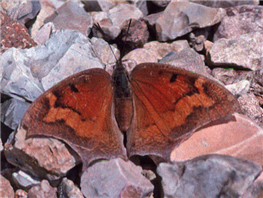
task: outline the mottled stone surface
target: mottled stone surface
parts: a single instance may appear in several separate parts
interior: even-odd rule
[[[0,192],[1,198],[13,198],[14,196],[14,192],[13,188],[8,180],[1,175],[0,176]]]
[[[51,186],[50,185],[48,181],[46,180],[42,180],[42,182],[40,184],[33,187],[28,191],[28,196],[29,198],[32,197],[51,198],[57,198],[57,194],[56,192],[57,190]]]
[[[209,52],[211,59],[212,64],[216,66],[237,66],[250,69],[255,70],[259,69],[263,67],[263,44],[262,46],[263,40],[263,34],[259,32],[255,32],[251,33],[245,34],[233,39],[225,39],[223,38],[216,41]]]
[[[164,197],[171,197],[175,198],[179,197],[200,198],[207,197],[205,198],[226,197],[239,197],[243,195],[253,183],[263,169],[259,164],[243,159],[222,155],[204,155],[185,162],[171,164],[163,163],[160,164],[157,169],[158,174],[162,177],[162,183],[164,191]]]
[[[161,16],[157,19],[155,24],[158,38],[159,41],[164,41],[171,40],[184,35],[189,32],[194,28],[202,28],[213,25],[221,21],[225,14],[224,9],[211,8],[203,6],[202,5],[189,2],[177,1],[172,1],[166,8]]]
[[[3,11],[0,12],[1,22],[1,53],[2,53],[7,50],[7,49],[12,47],[21,48],[29,48],[35,46],[36,46],[36,44],[33,39],[32,39],[28,33],[27,28],[26,30],[25,26],[14,20],[10,17]]]
[[[243,34],[245,34],[255,32],[259,32],[263,35],[262,23],[263,25],[263,6],[242,5],[244,6],[233,7],[227,8],[226,11],[226,15],[220,24],[215,33],[214,37],[214,41],[215,41],[221,38],[234,39]]]
[[[98,162],[92,166],[87,169],[83,174],[81,178],[81,185],[80,183],[82,193],[87,197],[96,197],[100,198],[122,197],[147,197],[151,195],[153,191],[153,186],[149,180],[142,176],[142,168],[138,166],[135,166],[132,162],[128,161],[127,162],[119,158],[111,160],[105,160]]]

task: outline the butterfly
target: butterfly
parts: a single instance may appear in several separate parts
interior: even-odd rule
[[[235,112],[239,112],[240,108],[236,98],[220,84],[201,75],[166,64],[154,63],[143,63],[136,66],[129,74],[120,63],[116,65],[112,76],[104,70],[98,68],[86,70],[68,77],[42,94],[30,105],[21,122],[20,126],[27,131],[27,138],[41,135],[56,138],[64,141],[79,154],[82,160],[84,171],[93,161],[101,159],[108,159],[120,157],[124,159],[136,155],[144,156],[151,155],[160,157],[168,161],[172,150],[192,135],[195,131],[213,121],[230,116]]]

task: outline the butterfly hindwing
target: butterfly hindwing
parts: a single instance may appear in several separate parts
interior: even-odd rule
[[[131,74],[130,78],[134,101],[134,119],[128,134],[128,138],[127,148],[129,155],[156,155],[168,159],[171,151],[175,147],[182,141],[186,139],[199,128],[215,120],[226,117],[239,110],[239,105],[234,96],[222,86],[210,79],[183,69],[176,68],[170,65],[160,64],[143,63],[135,67]]]
[[[114,116],[113,101],[113,89],[109,74],[105,71],[101,69],[90,69],[71,76],[45,92],[37,99],[33,102],[25,114],[21,122],[20,126],[24,128],[27,132],[27,137],[32,137],[36,135],[47,136],[53,137],[64,141],[70,146],[79,154],[83,161],[83,168],[96,159],[106,158],[125,157],[126,153],[123,143],[123,137],[118,127]]]

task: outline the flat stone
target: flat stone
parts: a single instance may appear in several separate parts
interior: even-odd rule
[[[263,42],[263,33],[257,32],[251,32],[253,33],[244,34],[236,38],[232,39],[225,39],[223,38],[216,41],[213,45],[209,52],[211,59],[212,64],[216,66],[225,66],[223,65],[232,66],[237,66],[250,69],[256,71],[254,70],[262,69],[263,65],[262,58],[263,60],[263,45],[260,44]]]
[[[77,30],[83,34],[87,36],[90,34],[92,26],[93,26],[93,20],[91,15],[84,10],[84,8],[80,7],[79,3],[73,1],[69,1],[65,3],[60,7],[50,16],[44,20],[44,23],[53,22],[57,30],[58,29],[66,29]]]
[[[33,1],[29,0],[25,0],[21,1],[22,0],[17,1],[3,0],[1,2],[1,6],[11,18],[18,22],[22,24],[24,24],[30,20],[34,19],[39,11],[40,11],[41,7],[39,0],[35,0]]]
[[[259,32],[263,35],[263,28],[262,30],[263,20],[263,6],[243,5],[242,6],[232,7],[226,9],[226,15],[218,27],[214,35],[214,41],[215,41],[221,38],[234,39],[240,36],[241,35],[254,32]],[[235,1],[238,2],[244,2],[242,1]]]
[[[100,27],[101,30],[94,28],[92,29],[94,37],[102,37],[106,40],[112,40],[116,38],[120,34],[122,29],[129,23],[130,19],[138,20],[139,18],[144,17],[142,13],[139,9],[132,5],[126,4],[118,4],[110,9],[109,11],[105,12],[100,12],[94,13],[92,14],[93,18],[95,24],[98,23]],[[103,33],[101,32],[102,29]]]
[[[123,57],[123,60],[127,60],[127,59],[135,61],[138,64],[148,62],[156,62],[157,64],[157,58],[152,52],[147,49],[143,48],[138,48],[133,50]]]
[[[226,85],[232,84],[236,81],[235,80],[238,76],[237,72],[236,71],[236,70],[229,68],[230,69],[220,68],[214,68],[212,71],[212,76],[213,76],[217,79],[219,80]]]
[[[26,131],[22,129],[19,129],[13,138],[11,135],[9,139],[5,146],[4,152],[8,162],[25,170],[31,174],[36,177],[49,179],[50,180],[55,180],[65,176],[68,171],[73,168],[77,164],[81,162],[77,155],[74,157],[64,143],[56,139],[50,138],[44,138],[38,137],[25,139]]]
[[[28,190],[32,187],[38,184],[40,184],[40,180],[38,179],[33,178],[32,176],[28,174],[23,171],[19,170],[18,172],[14,172],[12,175],[13,180],[16,184],[18,186],[21,188]]]
[[[157,167],[157,172],[162,178],[162,182],[164,193],[164,197],[172,197],[170,198],[185,197],[193,198],[200,197],[212,198],[219,197],[241,197],[250,187],[261,172],[262,168],[259,164],[243,159],[230,156],[213,154],[211,155],[200,156],[188,161],[172,164],[162,163]]]
[[[19,100],[12,98],[13,99],[6,100],[1,106],[1,122],[2,122],[7,126],[14,130],[16,129],[20,122],[25,112],[29,106],[30,104],[27,102]]]
[[[263,129],[259,126],[253,121],[241,114],[235,113],[234,116],[234,120],[224,123],[210,126],[202,129],[196,132],[187,140],[180,144],[181,145],[173,150],[170,157],[171,161],[182,161],[197,157],[197,156],[209,154],[213,153],[229,155],[233,156],[247,159],[256,162],[261,165],[263,165],[263,146]]]
[[[242,95],[246,95],[249,91],[250,87],[250,82],[247,80],[242,80],[238,82],[230,85],[226,85],[225,88],[226,88],[234,95],[238,97]]]
[[[81,190],[84,196],[89,197],[105,198],[108,197],[110,198],[115,197],[150,197],[153,191],[153,186],[149,180],[142,176],[142,168],[138,166],[135,166],[132,162],[128,161],[127,162],[119,158],[115,159],[109,160],[103,160],[98,162],[90,167],[82,174],[81,179]]]
[[[224,18],[225,12],[223,9],[211,8],[194,3],[189,2],[177,1],[172,1],[166,8],[161,16],[157,19],[155,24],[156,28],[157,36],[159,41],[164,41],[171,40],[186,34],[191,31],[195,28],[202,28],[210,26],[220,22]]]

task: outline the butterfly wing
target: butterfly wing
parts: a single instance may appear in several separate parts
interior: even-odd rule
[[[79,154],[83,161],[83,166],[84,170],[93,160],[104,158],[108,159],[110,158],[121,157],[125,158],[126,152],[123,143],[123,138],[115,119],[113,109],[113,89],[109,74],[105,71],[101,69],[91,69],[79,73],[69,77],[42,94],[40,97],[33,102],[25,114],[19,127],[23,127],[27,132],[27,137],[31,137],[37,135],[54,137],[63,140]]]
[[[199,128],[213,121],[230,115],[234,112],[239,110],[239,105],[235,97],[227,90],[222,86],[215,82],[209,79],[194,73],[167,65],[163,64],[156,65],[148,63],[138,65],[131,73],[130,81],[134,99],[134,119],[127,137],[127,148],[129,155],[155,155],[160,156],[168,160],[172,150]]]

